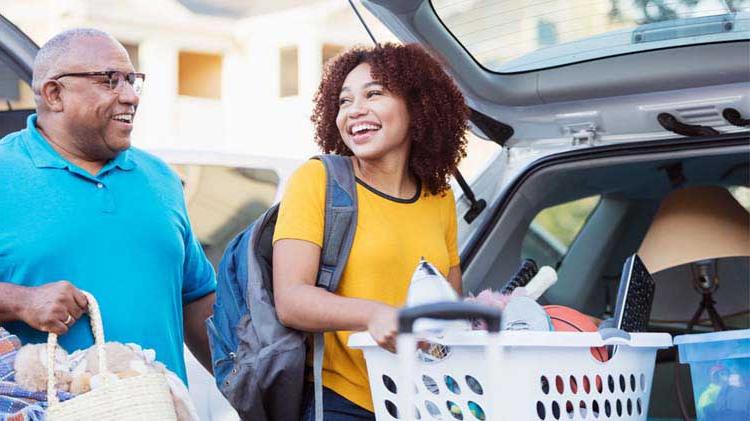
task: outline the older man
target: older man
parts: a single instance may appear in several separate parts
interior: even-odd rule
[[[26,343],[46,341],[46,331],[61,335],[60,344],[70,351],[93,344],[88,322],[77,323],[88,303],[81,290],[91,292],[101,304],[106,340],[136,343],[156,350],[158,359],[186,380],[183,339],[202,364],[210,370],[210,356],[203,322],[212,311],[216,276],[191,229],[178,177],[161,160],[130,146],[130,137],[145,75],[136,73],[124,47],[109,35],[94,29],[75,29],[58,34],[41,48],[34,63],[33,82],[37,113],[29,117],[26,128],[0,139],[0,319],[0,323]]]

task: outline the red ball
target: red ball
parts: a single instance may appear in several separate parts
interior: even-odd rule
[[[544,307],[550,318],[555,331],[570,332],[597,332],[598,328],[590,318],[584,314],[576,310],[569,307],[558,305],[548,305]],[[609,358],[607,351],[605,347],[591,347],[591,353],[596,359],[602,362],[606,362]]]

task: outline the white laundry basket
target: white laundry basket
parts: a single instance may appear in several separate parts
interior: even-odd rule
[[[378,347],[367,332],[352,335],[348,346],[362,349],[366,360],[377,421],[401,419],[444,420],[646,420],[657,349],[672,346],[671,336],[664,333],[646,333],[630,334],[610,328],[612,336],[604,338],[598,333],[542,332],[504,332],[493,335],[483,331],[455,332],[425,339],[444,345],[442,359],[418,358],[415,352],[400,352],[398,356]],[[499,313],[486,307],[465,303],[443,303],[406,309],[409,313],[400,323],[399,349],[415,349],[414,335],[410,334],[413,321],[419,317],[442,318],[461,318],[496,315],[497,320],[489,326],[499,327]],[[601,362],[592,355],[590,348],[618,344],[616,354],[608,362]]]

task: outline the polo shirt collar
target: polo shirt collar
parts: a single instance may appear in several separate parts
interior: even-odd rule
[[[73,164],[66,160],[56,151],[52,147],[48,142],[41,134],[36,127],[37,115],[32,113],[27,119],[27,141],[26,143],[31,160],[37,168],[68,168],[75,167]],[[136,166],[129,149],[118,154],[114,159],[109,161],[100,171],[100,174],[105,172],[115,167],[124,170],[132,170]]]

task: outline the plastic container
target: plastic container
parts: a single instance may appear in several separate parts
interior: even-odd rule
[[[350,336],[349,346],[364,350],[377,421],[402,419],[441,420],[596,420],[607,419],[646,420],[657,349],[672,346],[671,335],[660,333],[629,334],[612,328],[621,336],[602,337],[599,333],[548,332],[505,332],[494,334],[482,331],[469,331],[448,333],[439,338],[431,337],[425,338],[442,345],[433,346],[432,358],[417,358],[414,351],[393,354],[377,346],[367,332]],[[608,362],[601,362],[592,355],[590,348],[618,344],[616,354]],[[399,334],[399,349],[414,349],[414,334]]]
[[[691,375],[696,412],[699,421],[710,420],[732,421],[737,420],[750,420],[750,329],[709,333],[676,336],[674,342],[678,347],[680,363],[690,363]]]

